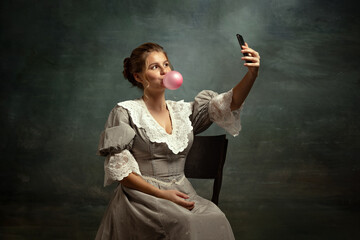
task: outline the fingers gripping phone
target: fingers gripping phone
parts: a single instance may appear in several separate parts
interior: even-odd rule
[[[245,45],[245,42],[243,38],[240,34],[236,34],[238,41],[241,49],[242,51],[242,47],[240,46]],[[244,56],[249,56],[249,54],[247,53],[243,53]],[[252,62],[247,60],[246,63],[250,63]]]

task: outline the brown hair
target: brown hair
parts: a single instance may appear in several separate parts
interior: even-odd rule
[[[133,50],[130,56],[124,59],[123,64],[124,69],[123,72],[124,77],[134,86],[141,88],[139,89],[144,89],[142,84],[140,82],[136,81],[133,75],[135,73],[141,73],[145,68],[145,62],[147,57],[150,53],[155,51],[164,53],[167,59],[168,59],[166,52],[165,52],[161,46],[155,43],[148,42],[150,43],[145,43],[139,46]]]

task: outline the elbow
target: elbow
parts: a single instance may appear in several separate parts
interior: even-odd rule
[[[124,177],[123,179],[119,181],[119,183],[128,188],[134,188],[134,181],[135,183],[139,175],[134,172],[130,172],[128,176]]]
[[[133,173],[130,173],[130,174],[119,181],[119,183],[126,187],[131,187],[132,183],[131,185],[132,181],[132,177]]]

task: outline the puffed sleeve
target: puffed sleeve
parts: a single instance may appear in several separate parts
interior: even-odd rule
[[[224,129],[230,134],[234,136],[238,136],[241,126],[240,113],[243,107],[243,104],[238,110],[231,111],[230,105],[231,106],[233,90],[232,92],[232,88],[230,91],[220,94],[217,93],[210,90],[203,90],[195,97],[195,101],[193,103],[193,108],[191,117],[192,125],[193,123],[194,134],[197,134],[205,130],[214,122],[218,125]]]
[[[141,175],[140,172],[139,167],[135,159],[129,150],[131,150],[133,142],[135,136],[135,132],[129,123],[129,114],[125,109],[117,105],[110,113],[103,132],[101,134],[97,154],[106,157],[104,164],[104,169],[105,173],[104,180],[104,186],[110,185],[113,181],[121,181],[125,177],[127,177],[132,172]]]
[[[125,149],[129,149],[132,147],[133,139],[135,136],[135,132],[129,124],[129,115],[125,109],[117,105],[110,113],[107,122],[106,122],[104,131],[101,132],[98,149],[97,155],[106,156],[114,153],[118,153]]]

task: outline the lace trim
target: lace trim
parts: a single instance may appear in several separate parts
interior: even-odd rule
[[[124,178],[128,176],[131,172],[133,172],[139,175],[141,175],[138,164],[132,154],[127,150],[123,150],[122,152],[107,157],[104,163],[105,176],[104,179],[104,186],[110,185],[112,182],[116,181],[120,181]]]
[[[175,154],[176,154],[184,150],[188,145],[188,134],[193,130],[189,116],[192,114],[191,104],[181,101],[176,102],[168,100],[166,102],[170,115],[172,123],[172,133],[168,134],[165,130],[151,115],[142,99],[137,99],[118,103],[118,105],[123,107],[128,110],[133,121],[135,125],[139,128],[145,129],[150,141],[158,143],[166,143],[169,149]]]
[[[238,135],[241,129],[241,124],[240,113],[243,107],[243,103],[239,109],[232,111],[230,107],[232,102],[233,90],[231,89],[230,91],[220,94],[215,97],[210,101],[209,106],[209,113],[211,120],[224,129],[230,134],[234,136],[234,137]]]

